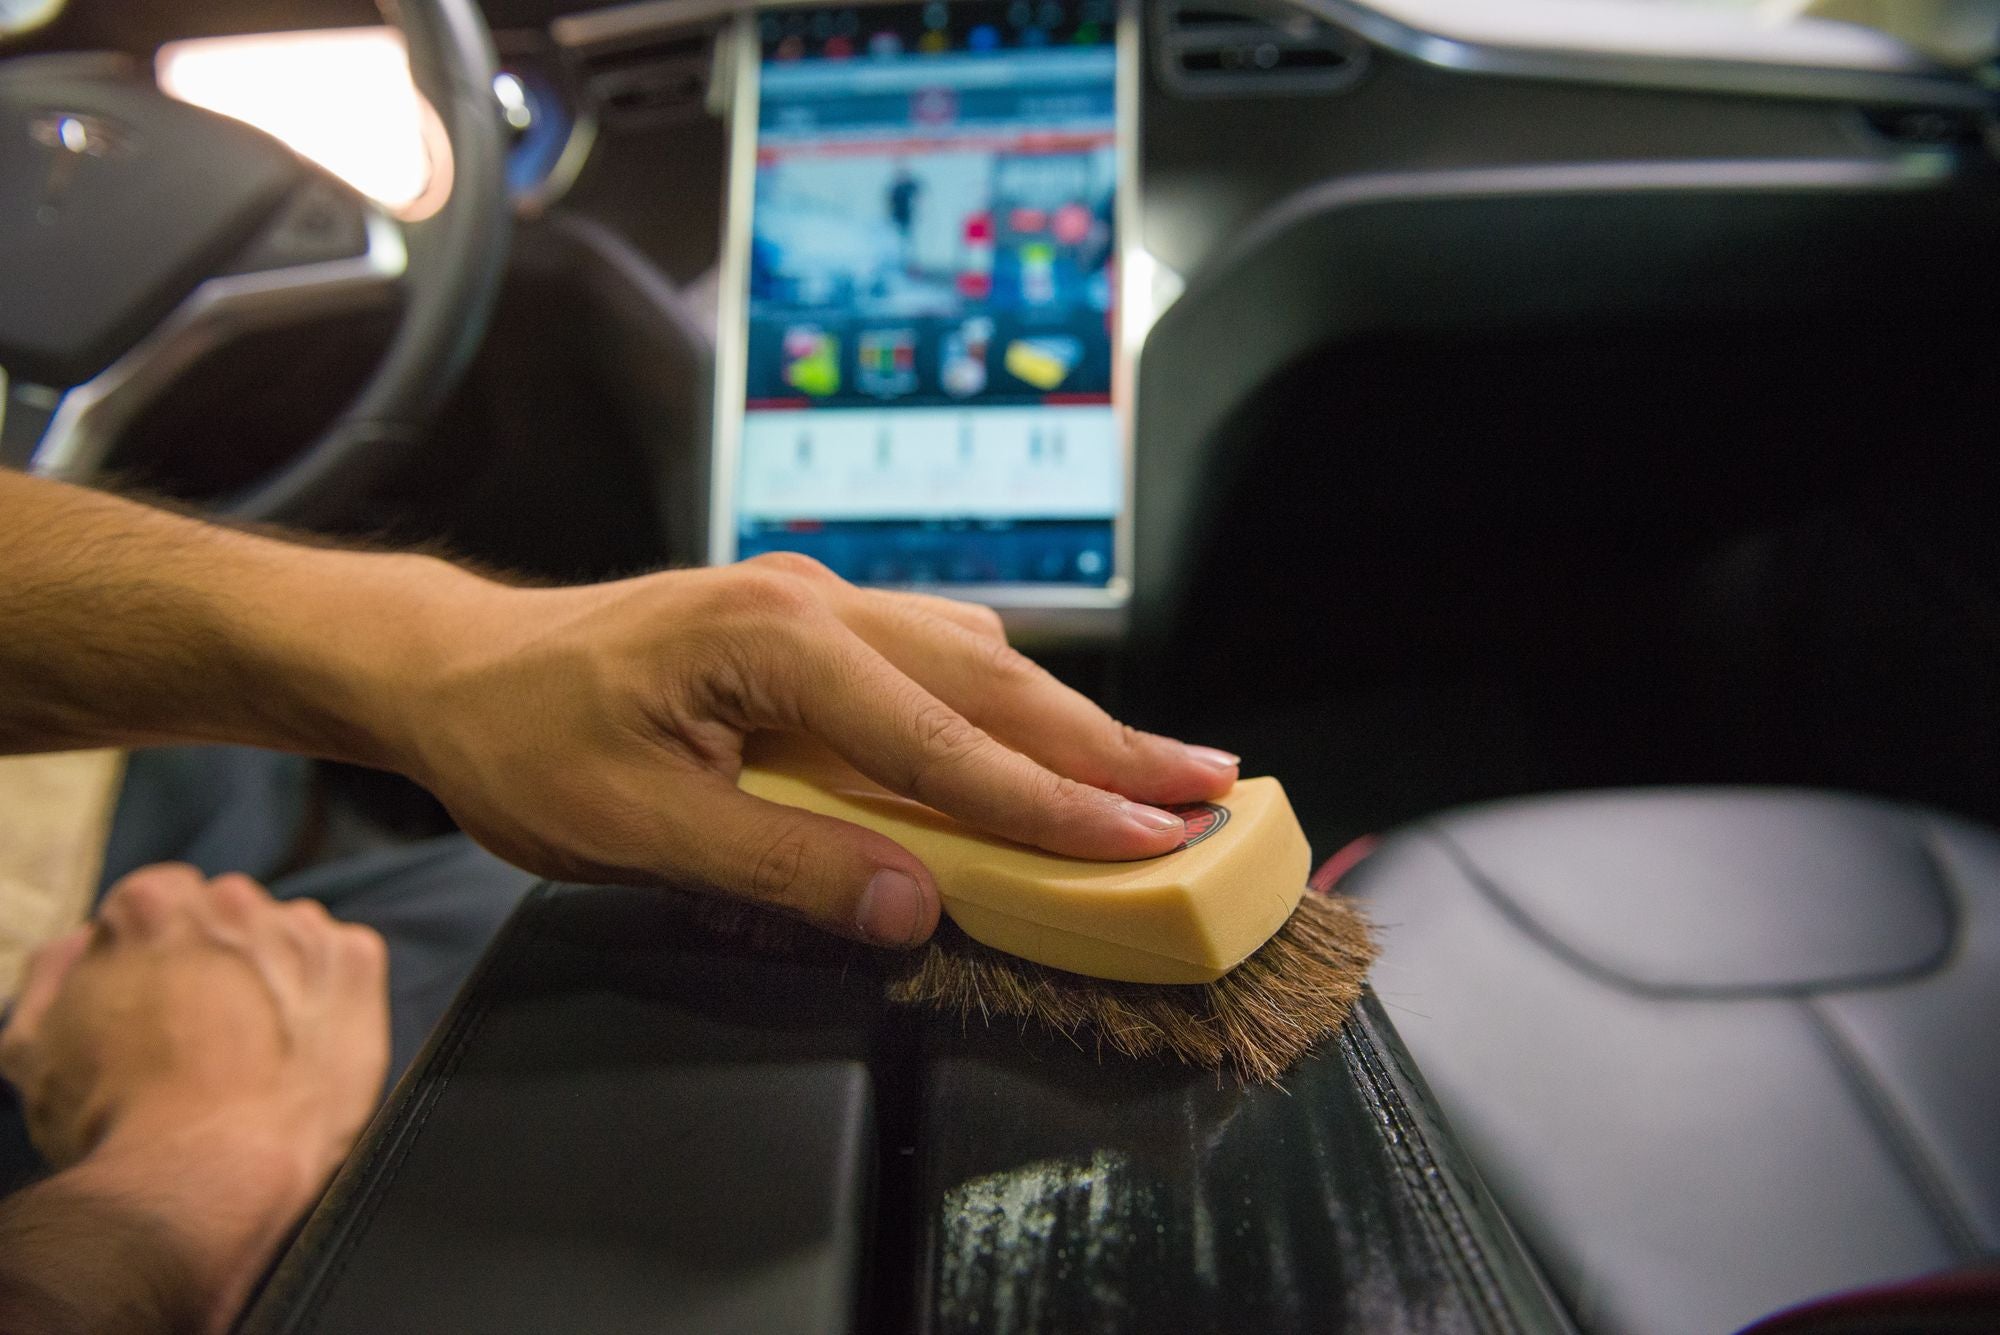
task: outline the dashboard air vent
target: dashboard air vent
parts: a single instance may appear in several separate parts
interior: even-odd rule
[[[713,66],[713,32],[702,30],[650,37],[638,42],[591,48],[578,54],[578,68],[600,119],[608,125],[659,125],[701,114]]]
[[[1327,92],[1350,86],[1365,71],[1369,49],[1365,40],[1315,15],[1269,0],[1162,0],[1155,9],[1156,46],[1164,81],[1178,92],[1194,95],[1238,95]]]

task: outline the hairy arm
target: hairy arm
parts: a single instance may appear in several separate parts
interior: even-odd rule
[[[193,741],[238,742],[368,763],[385,763],[377,706],[392,682],[419,672],[427,633],[436,623],[425,612],[431,594],[477,578],[428,557],[307,548],[209,524],[118,498],[0,470],[0,753]]]
[[[142,1332],[199,1330],[203,1324],[203,1298],[189,1263],[168,1244],[167,1220],[133,1200],[121,1184],[104,1181],[103,1171],[85,1164],[0,1201],[0,1329],[24,1335],[137,1335]]]
[[[197,741],[251,744],[401,771],[433,791],[469,834],[510,862],[555,879],[630,882],[683,881],[754,899],[866,942],[904,948],[929,937],[941,907],[934,879],[918,859],[879,833],[749,796],[737,787],[746,736],[764,730],[816,736],[873,781],[977,828],[1066,856],[1115,860],[1159,856],[1185,838],[1182,819],[1156,805],[1204,801],[1225,793],[1238,775],[1236,756],[1131,729],[1012,649],[991,610],[918,594],[855,587],[806,557],[775,552],[725,568],[671,571],[574,589],[513,589],[430,557],[324,550],[231,530],[50,482],[0,472],[0,751]]]
[[[295,1168],[269,1155],[283,1185],[279,1188],[234,1127],[226,1138],[170,1137],[158,1145],[107,1145],[61,1173],[0,1201],[0,1329],[11,1335],[191,1335],[225,1329],[313,1188]]]

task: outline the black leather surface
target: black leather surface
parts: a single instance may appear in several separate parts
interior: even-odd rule
[[[641,891],[544,891],[525,903],[275,1275],[244,1327],[258,1332],[507,1333],[843,1332],[851,1330],[875,1135],[864,1052],[873,999],[834,963],[765,961],[722,950],[689,951]]]
[[[942,1335],[1026,1335],[1054,1331],[1204,1332],[1429,1330],[1464,1331],[1542,1328],[1522,1315],[1546,1301],[1533,1277],[1506,1262],[1514,1243],[1501,1231],[1468,1248],[1455,1242],[1480,1214],[1471,1184],[1433,1161],[1397,1087],[1364,1020],[1349,1028],[1340,1045],[1307,1060],[1281,1088],[1244,1089],[1162,1064],[1099,1063],[1093,1054],[1057,1040],[995,1043],[985,1032],[933,1031],[926,1036],[916,1155],[915,1205],[925,1233],[909,1278],[917,1287],[918,1328]]]
[[[430,1048],[278,1269],[245,1325],[252,1332],[436,1332],[823,1331],[908,1332],[1563,1331],[1568,1323],[1449,1138],[1381,1013],[1369,1006],[1282,1088],[1245,1089],[1173,1064],[1104,1060],[1060,1038],[883,1010],[869,952],[832,944],[808,957],[774,960],[697,928],[675,900],[657,891],[545,888],[524,904]]]
[[[1724,1330],[1815,1294],[1948,1266],[2000,1246],[2000,838],[1945,816],[1855,798],[1768,791],[1657,791],[1506,803],[1439,818],[1395,835],[1343,883],[1378,919],[1385,951],[1374,985],[1481,1171],[1587,1330],[1649,1332]]]

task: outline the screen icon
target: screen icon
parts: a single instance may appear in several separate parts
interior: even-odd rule
[[[984,300],[992,294],[996,243],[994,221],[990,212],[982,210],[968,214],[963,221],[960,265],[956,277],[956,287],[959,294],[969,300]]]
[[[1014,340],[1007,346],[1004,361],[1007,371],[1017,379],[1043,392],[1051,392],[1060,387],[1082,358],[1082,345],[1078,339],[1068,336],[1045,336]]]
[[[966,321],[946,336],[942,344],[940,379],[946,392],[955,398],[969,398],[981,392],[987,384],[987,356],[993,330],[992,320],[979,318]]]
[[[1033,240],[1018,247],[1021,297],[1024,303],[1031,306],[1045,306],[1053,304],[1057,297],[1056,272],[1056,249],[1050,242]]]
[[[824,397],[837,393],[840,387],[839,339],[815,326],[801,325],[786,329],[782,347],[784,361],[783,380],[794,388],[813,397]]]
[[[935,128],[952,125],[958,120],[960,112],[960,99],[956,89],[949,87],[933,87],[918,90],[912,94],[910,102],[910,119],[917,125]]]
[[[866,330],[859,336],[857,382],[860,389],[877,397],[890,398],[907,394],[916,388],[915,354],[916,334],[910,327]]]
[[[1089,237],[1094,220],[1088,208],[1080,204],[1072,202],[1060,207],[1053,216],[1052,232],[1057,242],[1063,245],[1072,247],[1080,245]]]

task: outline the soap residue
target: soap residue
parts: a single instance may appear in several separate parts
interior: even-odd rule
[[[946,1328],[990,1330],[999,1333],[1050,1329],[1058,1310],[1088,1328],[1107,1323],[1129,1305],[1125,1287],[1143,1273],[1163,1242],[1152,1185],[1135,1181],[1124,1154],[1100,1149],[1086,1159],[1048,1159],[971,1179],[947,1192],[942,1204],[943,1241],[936,1306]]]

